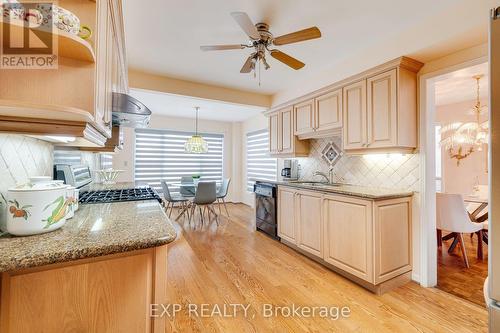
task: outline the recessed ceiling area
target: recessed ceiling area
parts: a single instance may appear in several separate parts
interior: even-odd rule
[[[476,95],[477,85],[476,81],[473,77],[477,75],[484,75],[480,81],[480,98],[488,98],[488,63],[481,64],[465,68],[445,75],[437,79],[435,83],[435,104],[439,106],[457,103],[465,101],[471,101],[476,99]]]
[[[200,107],[199,112],[199,118],[203,119],[230,122],[238,122],[243,121],[256,115],[265,110],[266,108],[228,103],[220,101],[197,98],[141,89],[130,89],[130,95],[136,98],[146,105],[152,112],[155,115],[189,118],[195,118],[195,111],[194,107]]]
[[[353,70],[365,65],[356,60],[349,63],[349,59],[372,54],[387,61],[402,55],[408,55],[430,45],[444,46],[440,41],[451,39],[449,29],[436,29],[430,34],[423,31],[416,39],[413,34],[416,30],[420,31],[423,23],[427,28],[438,25],[445,19],[462,19],[448,17],[448,8],[474,6],[475,1],[435,0],[406,1],[396,0],[362,1],[300,0],[289,1],[281,0],[235,0],[229,1],[215,0],[211,1],[189,0],[182,1],[166,0],[148,0],[147,5],[142,1],[124,1],[124,8],[127,55],[130,68],[175,78],[267,94],[273,94],[324,74],[326,70],[335,74],[336,64],[348,64]],[[267,72],[261,67],[261,87],[253,74],[240,74],[239,71],[252,49],[204,52],[200,50],[200,45],[247,43],[248,38],[229,14],[234,11],[245,11],[254,23],[263,22],[270,24],[270,31],[277,36],[313,26],[317,26],[321,30],[322,38],[282,46],[278,48],[303,62],[306,66],[297,72],[269,56],[268,61],[271,67]],[[460,25],[467,28],[474,23],[467,21]],[[453,33],[459,36],[464,32],[454,28]],[[391,44],[390,48],[380,46]],[[476,45],[482,43],[479,38]]]

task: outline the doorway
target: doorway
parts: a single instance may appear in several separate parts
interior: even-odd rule
[[[488,274],[487,231],[484,241],[482,223],[487,222],[488,162],[487,145],[475,144],[468,141],[477,133],[470,130],[477,124],[487,127],[488,65],[485,58],[476,60],[433,73],[421,77],[421,112],[422,182],[421,244],[422,266],[421,284],[429,287],[433,286],[484,306],[483,286],[484,280]],[[439,241],[437,226],[446,223],[447,217],[457,222],[457,208],[463,223],[472,223],[464,225],[472,229],[456,229],[471,231],[466,233],[452,230],[440,230],[444,240]],[[473,109],[478,106],[477,91],[478,86],[481,112],[479,119]],[[446,224],[445,229],[455,229]]]

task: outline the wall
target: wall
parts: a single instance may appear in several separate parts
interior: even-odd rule
[[[6,199],[8,189],[17,185],[27,183],[30,176],[52,176],[53,164],[53,147],[50,143],[29,137],[20,135],[6,134],[0,134],[0,192]],[[4,200],[0,198],[0,226],[5,227],[6,220]]]
[[[5,194],[8,188],[21,184],[27,183],[30,176],[52,176],[53,170],[53,147],[50,143],[26,136],[9,134],[0,134],[0,192]]]
[[[223,174],[224,178],[229,178],[234,179],[234,173],[235,167],[233,159],[233,124],[229,122],[214,121],[201,119],[199,121],[199,131],[202,132],[224,134],[224,153]],[[118,181],[122,181],[129,182],[134,180],[134,162],[135,140],[134,129],[127,129],[124,133],[124,138],[125,142],[123,150],[113,155],[113,168],[125,170],[127,171],[119,176]],[[155,129],[170,129],[180,131],[194,131],[194,119],[190,118],[170,117],[152,114],[150,128]],[[238,201],[237,186],[238,182],[232,182],[229,189],[228,201]]]
[[[487,147],[481,152],[475,152],[465,159],[461,160],[460,164],[458,167],[455,159],[450,158],[448,152],[442,146],[442,161],[443,191],[450,193],[457,193],[465,195],[470,195],[474,185],[488,185],[487,158]],[[475,122],[476,118],[470,111],[475,102],[474,100],[452,104],[439,106],[436,109],[436,124],[445,125],[454,122]],[[487,114],[481,115],[481,122],[488,120]],[[487,100],[482,100],[481,103],[487,106]]]

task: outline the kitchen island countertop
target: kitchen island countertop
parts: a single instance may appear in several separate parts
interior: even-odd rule
[[[96,204],[81,204],[74,217],[68,220],[62,228],[52,232],[31,236],[17,237],[6,234],[0,237],[0,272],[12,271],[21,269],[94,257],[160,246],[172,242],[176,237],[176,232],[170,220],[157,200],[147,200]],[[111,186],[94,185],[93,190],[107,188],[111,189],[120,188],[134,188],[134,183],[121,183]]]

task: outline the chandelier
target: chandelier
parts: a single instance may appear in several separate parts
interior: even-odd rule
[[[195,107],[196,112],[195,125],[195,134],[190,138],[189,138],[185,144],[185,152],[190,153],[198,154],[207,153],[208,151],[208,145],[201,135],[198,134],[198,117],[199,107]]]
[[[476,117],[476,122],[456,122],[443,126],[441,130],[441,134],[443,138],[440,143],[448,152],[450,157],[457,160],[457,166],[459,166],[461,160],[466,158],[476,151],[482,151],[484,145],[488,143],[489,137],[489,128],[488,121],[481,123],[480,118],[481,114],[487,110],[486,106],[481,104],[480,97],[480,80],[484,75],[478,75],[473,77],[476,81],[476,102],[471,111]]]

